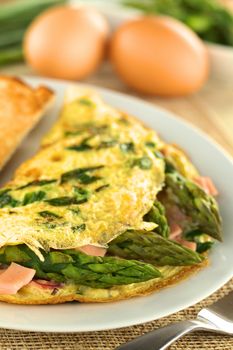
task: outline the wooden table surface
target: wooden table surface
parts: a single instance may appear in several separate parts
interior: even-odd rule
[[[186,120],[194,124],[213,138],[220,144],[233,156],[233,81],[225,81],[218,79],[210,78],[206,85],[197,93],[190,96],[175,98],[169,98],[151,97],[138,95],[128,89],[116,76],[112,71],[109,64],[104,64],[97,73],[88,78],[84,82],[101,86],[125,93],[137,96],[145,100],[163,107],[177,114]],[[0,73],[15,75],[36,75],[24,64],[6,66],[0,70]]]

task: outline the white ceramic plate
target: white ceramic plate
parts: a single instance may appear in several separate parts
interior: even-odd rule
[[[177,285],[145,297],[141,297],[119,302],[104,304],[89,304],[69,303],[61,305],[37,306],[20,306],[0,303],[0,327],[21,330],[55,332],[70,332],[93,331],[124,327],[146,322],[163,317],[178,311],[198,302],[218,289],[233,276],[233,217],[232,213],[233,205],[233,188],[232,184],[233,174],[233,164],[229,157],[216,145],[199,131],[175,117],[171,113],[134,98],[107,90],[94,87],[99,90],[104,99],[110,104],[120,109],[138,117],[150,126],[155,129],[168,141],[177,143],[187,151],[203,174],[210,174],[220,192],[219,200],[224,224],[224,242],[215,245],[210,255],[210,265],[202,271]],[[9,179],[14,169],[24,160],[33,154],[38,148],[40,139],[52,124],[58,114],[63,101],[63,94],[67,86],[66,82],[45,79],[27,78],[28,82],[34,84],[44,83],[56,91],[57,95],[56,103],[53,109],[27,138],[5,169],[1,174],[1,181],[3,182]]]

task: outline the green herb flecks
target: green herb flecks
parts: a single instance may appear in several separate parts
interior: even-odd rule
[[[84,231],[86,229],[86,225],[84,224],[79,224],[81,225],[72,226],[71,228],[73,232],[77,232],[78,233]]]
[[[81,134],[86,130],[68,130],[64,131],[64,136],[67,137],[72,136],[76,136]]]
[[[154,151],[154,153],[155,157],[160,159],[164,159],[164,157],[162,153],[159,151],[158,150]]]
[[[55,223],[50,222],[47,222],[43,223],[44,226],[49,229],[55,229],[58,225]]]
[[[73,189],[75,197],[78,200],[76,201],[88,200],[90,196],[91,192],[86,189],[75,186],[74,185]]]
[[[44,186],[48,184],[54,183],[58,180],[54,179],[49,179],[51,180],[35,180],[28,183],[17,188],[17,190],[23,189],[28,187],[35,186]]]
[[[99,145],[95,146],[92,146],[88,144],[86,140],[83,141],[83,142],[78,145],[73,145],[66,148],[66,149],[75,151],[80,152],[88,151],[93,150],[99,150],[101,149],[113,147],[117,142],[116,140],[102,141]],[[91,137],[86,138],[89,140],[90,138]]]
[[[79,178],[79,182],[82,184],[90,184],[97,181],[101,179],[103,177],[97,176],[92,176],[85,173],[81,174],[80,174]]]
[[[0,192],[0,198],[6,194],[13,189],[9,188],[3,188],[5,189],[1,189]]]
[[[117,140],[108,140],[106,141],[102,141],[96,148],[97,150],[101,149],[108,148],[115,146],[117,144]]]
[[[46,210],[44,211],[42,211],[38,213],[41,217],[45,218],[51,220],[49,219],[54,219],[61,218],[61,216],[53,212]]]
[[[99,192],[109,187],[111,185],[107,184],[105,185],[100,186],[94,190],[96,191],[94,192]]]
[[[17,207],[20,203],[21,202],[17,200],[12,197],[9,193],[12,190],[10,189],[5,189],[0,192],[0,208],[9,207]]]
[[[91,173],[96,170],[103,168],[103,167],[101,164],[100,166],[96,166],[85,168],[78,168],[67,172],[62,174],[61,179],[61,184],[72,180],[76,180],[83,184],[89,184],[101,178],[97,176],[92,176],[87,173]]]
[[[64,197],[59,197],[46,200],[47,203],[53,206],[65,206],[73,204],[81,204],[87,202],[87,198],[79,199],[75,198],[77,197],[62,196]]]
[[[92,137],[92,136],[90,137],[86,137],[80,144],[76,145],[72,145],[68,147],[66,147],[67,150],[71,150],[79,152],[82,152],[92,150],[90,149],[94,148],[87,143]]]
[[[83,105],[91,107],[95,106],[95,104],[90,99],[86,98],[81,98],[77,100],[79,101],[78,102]]]
[[[155,148],[156,147],[156,143],[150,141],[146,141],[148,142],[145,142],[145,145],[150,148]]]
[[[165,173],[174,173],[172,172],[176,171],[176,169],[174,165],[170,162],[167,160],[165,160]]]
[[[153,164],[151,159],[149,157],[145,156],[137,159],[134,159],[133,164],[133,166],[137,166],[142,169],[145,170],[151,169],[152,165]]]
[[[42,191],[38,191],[36,192],[32,192],[26,193],[22,202],[22,204],[23,206],[34,203],[34,202],[41,201],[46,197],[46,192]]]
[[[80,124],[80,125],[75,127],[75,129],[71,130],[67,130],[64,132],[64,136],[66,137],[79,135],[85,132],[87,132],[93,136],[99,134],[101,134],[107,130],[109,126],[107,125],[95,125],[92,123],[83,123],[85,124]]]
[[[92,149],[92,146],[89,145],[85,143],[82,143],[78,145],[73,145],[66,148],[66,149],[75,151],[79,152],[88,151]]]
[[[80,215],[81,212],[79,208],[78,207],[76,208],[69,208],[67,209],[75,215]]]
[[[129,143],[124,143],[120,144],[120,148],[123,153],[134,152],[134,143],[132,142],[127,142]]]

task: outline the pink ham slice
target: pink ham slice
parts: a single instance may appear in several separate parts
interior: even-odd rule
[[[190,249],[191,250],[196,251],[197,246],[195,242],[191,242],[183,239],[180,237],[176,237],[178,238],[174,239],[175,241],[185,247]]]
[[[174,205],[175,206],[170,207],[167,209],[166,210],[166,215],[170,226],[177,223],[178,222],[183,222],[187,220],[187,218],[185,214],[180,210],[178,206]]]
[[[15,263],[11,263],[11,264],[0,276],[0,294],[16,294],[20,288],[21,289],[24,286],[28,284],[33,278],[36,272],[34,269],[27,268],[22,266]]]
[[[76,249],[88,255],[95,256],[99,256],[104,257],[106,253],[107,250],[104,248],[99,247],[92,245],[85,245]]]
[[[173,240],[175,240],[177,238],[181,236],[182,232],[182,228],[177,224],[173,222],[172,222],[170,226],[170,236],[169,238]]]
[[[194,251],[196,251],[196,243],[185,240],[182,237],[182,230],[181,226],[178,225],[177,222],[181,222],[188,219],[187,218],[176,205],[172,207],[170,207],[167,211],[167,216],[170,228],[170,234],[169,239],[173,240],[182,245]]]
[[[211,178],[207,177],[201,177],[201,176],[194,179],[194,182],[202,188],[207,194],[215,196],[218,195],[218,191],[213,182]]]
[[[170,225],[170,234],[169,238],[186,247],[194,251],[196,251],[196,244],[195,242],[191,242],[183,239],[181,235],[182,235],[182,228],[177,224],[173,222]]]

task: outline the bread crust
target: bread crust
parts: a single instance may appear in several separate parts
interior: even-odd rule
[[[1,144],[0,151],[0,170],[10,158],[19,145],[25,137],[43,116],[45,111],[51,106],[54,100],[54,95],[53,91],[44,86],[33,88],[20,79],[15,77],[0,76],[0,126],[1,124],[0,133]]]

